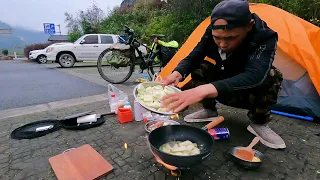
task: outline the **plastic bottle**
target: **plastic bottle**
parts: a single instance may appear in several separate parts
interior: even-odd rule
[[[124,108],[128,108],[131,109],[131,106],[129,101],[127,101],[124,106]]]
[[[116,95],[115,94],[111,94],[111,97],[109,103],[110,101],[110,106],[111,112],[113,112],[117,113],[118,106],[118,102],[116,98]]]

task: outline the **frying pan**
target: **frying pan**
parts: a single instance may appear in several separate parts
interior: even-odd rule
[[[258,162],[252,162],[244,160],[241,159],[236,156],[235,155],[236,151],[241,147],[236,147],[232,148],[229,152],[231,160],[232,160],[237,164],[247,169],[255,169],[260,167],[265,157],[262,153],[258,151],[253,149],[253,150],[255,154],[254,156],[259,158],[262,161]]]
[[[223,121],[223,117],[221,116],[216,119],[201,129],[187,125],[173,125],[163,126],[156,129],[152,131],[149,135],[148,139],[152,152],[156,155],[165,163],[178,167],[182,168],[186,168],[194,165],[200,163],[209,156],[213,148],[214,142],[213,138],[211,136],[206,130],[213,128],[219,121]],[[160,146],[171,141],[185,141],[189,140],[192,142],[197,144],[200,150],[200,154],[196,155],[184,156],[171,155],[160,150]]]

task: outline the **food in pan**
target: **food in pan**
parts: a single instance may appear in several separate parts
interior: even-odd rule
[[[257,157],[254,156],[251,161],[252,162],[261,162],[261,159]],[[237,156],[236,157],[238,158],[243,160],[243,159]]]
[[[175,141],[169,142],[165,144],[163,144],[160,148],[160,150],[166,153],[174,155],[183,156],[187,156],[200,154],[200,149],[199,149],[197,144],[192,142],[188,140],[184,141]]]
[[[252,162],[261,162],[260,158],[257,157],[253,157]]]
[[[144,105],[149,108],[161,112],[166,112],[166,108],[161,108],[161,98],[166,95],[171,94],[176,92],[171,88],[167,86],[163,88],[161,85],[158,85],[146,87],[142,85],[140,85],[137,89],[138,94],[138,98],[143,104]]]

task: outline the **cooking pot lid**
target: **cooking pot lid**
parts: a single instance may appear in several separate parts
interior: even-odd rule
[[[58,120],[40,120],[42,121],[38,121],[27,124],[15,129],[11,134],[11,138],[16,139],[31,139],[46,135],[47,134],[58,130],[61,129],[61,126]]]

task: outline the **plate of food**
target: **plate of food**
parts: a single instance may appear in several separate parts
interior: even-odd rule
[[[163,126],[172,125],[177,125],[181,124],[177,122],[172,120],[160,120],[156,121],[150,121],[145,124],[145,130],[149,133],[155,129]]]
[[[170,115],[177,114],[172,112],[166,112],[166,107],[162,108],[160,107],[161,105],[161,98],[166,95],[174,93],[181,92],[181,90],[175,87],[171,86],[167,86],[163,87],[162,83],[156,82],[144,82],[146,83],[141,83],[137,85],[134,89],[133,93],[135,98],[144,108],[148,110],[159,114]]]

